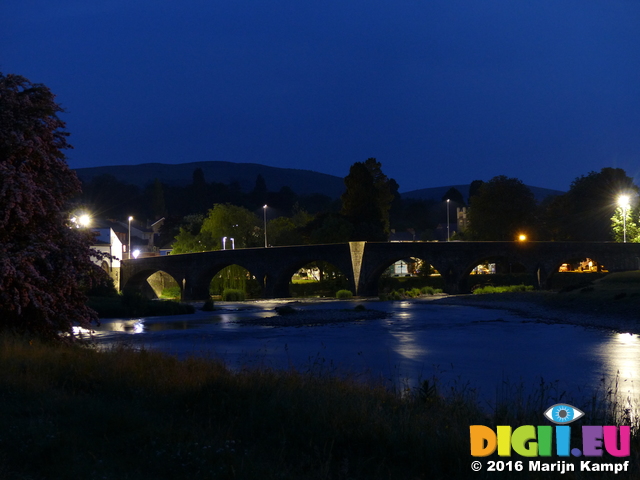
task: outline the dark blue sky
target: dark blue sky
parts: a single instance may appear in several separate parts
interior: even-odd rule
[[[4,0],[0,20],[0,72],[19,74],[51,88],[66,111],[64,117],[75,149],[68,153],[71,168],[155,162],[172,163],[213,160],[262,163],[273,166],[309,169],[344,177],[352,163],[376,156],[387,175],[396,179],[402,191],[448,184],[461,184],[502,174],[519,178],[529,185],[566,190],[574,177],[609,166],[623,168],[640,183],[640,0],[389,0],[328,0],[315,2],[272,0],[198,0],[168,1]]]

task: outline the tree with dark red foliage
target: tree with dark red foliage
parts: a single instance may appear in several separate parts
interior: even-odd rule
[[[83,229],[71,228],[65,208],[69,199],[80,192],[80,184],[74,172],[69,169],[62,151],[71,147],[67,142],[68,133],[64,131],[65,124],[56,115],[62,110],[54,101],[54,96],[46,86],[32,83],[20,76],[0,73],[0,327],[52,339],[58,339],[72,333],[74,324],[89,328],[92,321],[97,321],[96,313],[87,307],[84,291],[98,281],[104,280],[104,272],[91,261],[91,257],[98,257],[99,253],[91,249],[92,235]]]

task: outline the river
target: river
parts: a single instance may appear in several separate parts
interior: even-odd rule
[[[274,307],[291,302],[266,300],[234,303],[219,302],[216,311],[179,316],[104,320],[95,333],[97,344],[104,346],[124,341],[138,348],[142,346],[183,357],[193,355],[222,359],[230,368],[263,367],[348,375],[365,380],[377,380],[399,387],[414,387],[437,376],[441,388],[474,389],[480,397],[490,403],[524,388],[525,395],[538,388],[543,380],[551,395],[565,402],[586,400],[595,389],[611,386],[617,379],[619,396],[635,395],[636,382],[640,368],[640,338],[636,335],[570,325],[543,323],[534,318],[523,317],[506,310],[439,304],[422,300],[390,302],[364,302],[367,308],[388,312],[385,319],[330,324],[321,326],[275,327],[238,325],[237,320],[274,316]],[[360,301],[321,301],[307,304],[291,303],[301,309],[351,309]]]

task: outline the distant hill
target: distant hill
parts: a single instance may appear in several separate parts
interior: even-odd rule
[[[457,189],[462,195],[466,202],[468,201],[469,189],[469,184],[465,185],[455,185],[420,189],[402,193],[402,198],[413,198],[417,199],[441,201],[446,192],[452,187]],[[566,192],[556,190],[531,186],[528,187],[534,195],[535,199],[539,202],[548,196],[553,195],[560,195]]]
[[[185,186],[191,184],[194,169],[202,168],[206,182],[218,182],[228,184],[237,181],[243,191],[248,192],[252,190],[257,176],[262,175],[269,191],[277,191],[284,186],[288,186],[297,194],[307,194],[320,193],[333,198],[339,198],[345,190],[343,178],[308,170],[273,167],[254,163],[237,163],[221,161],[209,161],[178,164],[149,163],[145,164],[95,167],[75,169],[78,176],[83,182],[88,182],[96,176],[108,174],[123,182],[143,187],[154,182],[157,178],[166,185]],[[427,188],[401,193],[403,198],[430,199],[440,201],[442,197],[451,186]],[[557,195],[565,192],[549,189],[529,186],[538,202],[550,195]],[[468,185],[453,185],[467,201],[469,189]]]
[[[106,174],[112,175],[120,181],[143,187],[154,182],[157,177],[163,184],[178,186],[184,186],[192,183],[194,169],[201,168],[208,183],[217,182],[228,184],[237,181],[243,191],[248,192],[254,188],[257,176],[262,175],[269,191],[277,191],[284,186],[288,186],[295,192],[299,194],[321,193],[337,199],[344,190],[344,178],[307,170],[273,167],[250,163],[236,163],[220,161],[209,161],[180,164],[169,164],[153,163],[134,165],[106,166],[75,169],[76,173],[83,182],[88,182],[94,177]]]

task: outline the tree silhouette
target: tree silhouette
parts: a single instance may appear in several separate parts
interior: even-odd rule
[[[638,193],[638,188],[623,169],[607,167],[598,172],[590,172],[575,179],[567,193],[557,198],[553,206],[556,214],[550,217],[550,228],[558,232],[558,237],[567,240],[588,241],[611,241],[611,219],[616,209],[618,196],[623,193],[634,194]]]
[[[471,236],[474,240],[514,240],[517,234],[524,230],[531,237],[530,229],[534,223],[536,210],[536,201],[530,189],[519,179],[502,176],[497,176],[481,186],[477,195],[471,197],[471,203],[469,211],[469,229]]]
[[[54,96],[46,86],[32,83],[20,76],[0,74],[0,325],[5,328],[53,339],[69,334],[73,338],[73,324],[88,327],[97,317],[96,313],[87,307],[84,289],[104,279],[106,274],[90,260],[100,255],[91,249],[92,235],[83,229],[72,228],[65,210],[68,200],[80,192],[80,183],[75,174],[68,168],[62,150],[71,148],[67,141],[68,133],[64,131],[65,124],[56,115],[62,110],[54,101]]]
[[[365,162],[357,162],[352,165],[349,173],[345,180],[346,189],[342,197],[342,213],[354,226],[354,231],[351,240],[386,241],[389,233],[389,210],[394,197],[393,188],[397,188],[397,183],[393,183],[381,172],[381,164],[374,158],[370,158]]]

